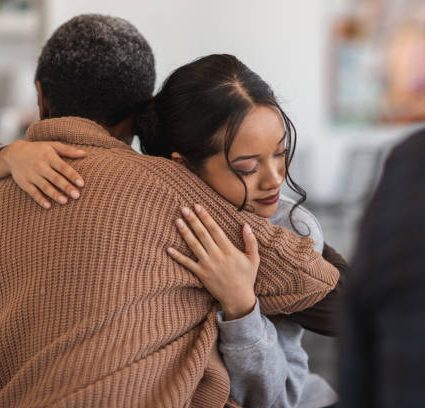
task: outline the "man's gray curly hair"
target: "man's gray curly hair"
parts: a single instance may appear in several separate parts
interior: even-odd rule
[[[103,125],[110,126],[117,124],[129,115],[140,110],[153,93],[155,80],[155,65],[153,53],[147,41],[134,26],[124,19],[94,14],[76,16],[58,28],[44,46],[38,61],[35,79],[41,82],[43,93],[48,103],[49,117],[78,116],[93,120]]]

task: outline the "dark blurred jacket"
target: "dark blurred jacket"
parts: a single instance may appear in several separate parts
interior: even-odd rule
[[[425,171],[425,130],[421,130],[394,149],[387,162],[383,177],[376,193],[365,214],[360,230],[358,243],[343,308],[344,313],[340,352],[340,387],[341,407],[365,408],[369,407],[402,408],[425,407]]]

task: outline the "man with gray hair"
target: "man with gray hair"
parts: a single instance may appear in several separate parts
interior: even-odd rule
[[[42,119],[67,116],[75,116],[90,119],[105,127],[112,127],[129,119],[131,115],[142,109],[144,103],[152,96],[155,80],[155,67],[153,53],[148,43],[135,27],[123,19],[97,15],[85,15],[76,17],[58,29],[45,46],[39,58],[35,76]],[[130,142],[131,132],[118,138],[126,143]]]
[[[148,43],[131,24],[121,19],[96,15],[87,15],[74,18],[60,27],[43,48],[35,75],[41,120],[30,127],[26,135],[30,141],[52,140],[84,148],[89,154],[74,164],[88,184],[83,198],[63,207],[56,205],[44,212],[9,178],[0,180],[0,223],[2,230],[0,252],[8,255],[0,258],[0,407],[222,407],[229,402],[229,377],[217,351],[216,303],[195,277],[168,257],[166,249],[171,246],[189,254],[174,224],[182,208],[199,203],[217,220],[224,220],[222,228],[238,248],[244,248],[240,232],[243,224],[249,223],[257,236],[261,263],[257,278],[257,292],[264,312],[293,312],[311,306],[335,287],[338,272],[315,252],[309,240],[295,235],[247,212],[240,212],[182,166],[165,159],[138,155],[127,145],[132,140],[134,115],[152,95],[154,84],[154,59]],[[204,210],[200,215],[205,225],[213,222]],[[199,228],[200,224],[191,213],[188,222]]]

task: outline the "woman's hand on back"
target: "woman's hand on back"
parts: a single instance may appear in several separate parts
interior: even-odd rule
[[[7,146],[0,151],[2,161],[6,164],[7,170],[19,187],[26,192],[41,206],[47,209],[52,206],[46,196],[61,204],[65,204],[68,200],[66,195],[75,199],[79,198],[80,194],[79,190],[84,184],[82,177],[68,164],[59,156],[75,159],[81,158],[86,156],[86,152],[69,145],[63,144],[59,142],[31,142],[20,140]]]
[[[172,258],[195,274],[214,298],[218,300],[223,310],[226,320],[233,320],[244,316],[252,311],[256,302],[256,297],[254,291],[254,286],[260,260],[256,238],[248,224],[244,225],[242,232],[245,245],[245,252],[241,251],[233,245],[222,230],[202,206],[196,205],[195,212],[183,207],[182,212],[185,219],[178,219],[176,223],[179,231],[185,241],[197,259],[196,261],[182,254],[174,248],[169,248],[168,253]]]

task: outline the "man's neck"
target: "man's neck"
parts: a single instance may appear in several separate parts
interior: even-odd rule
[[[110,127],[104,126],[104,127],[111,135],[117,139],[122,141],[129,145],[132,143],[134,135],[133,128],[134,130],[134,117],[132,116],[127,118],[115,125]]]

